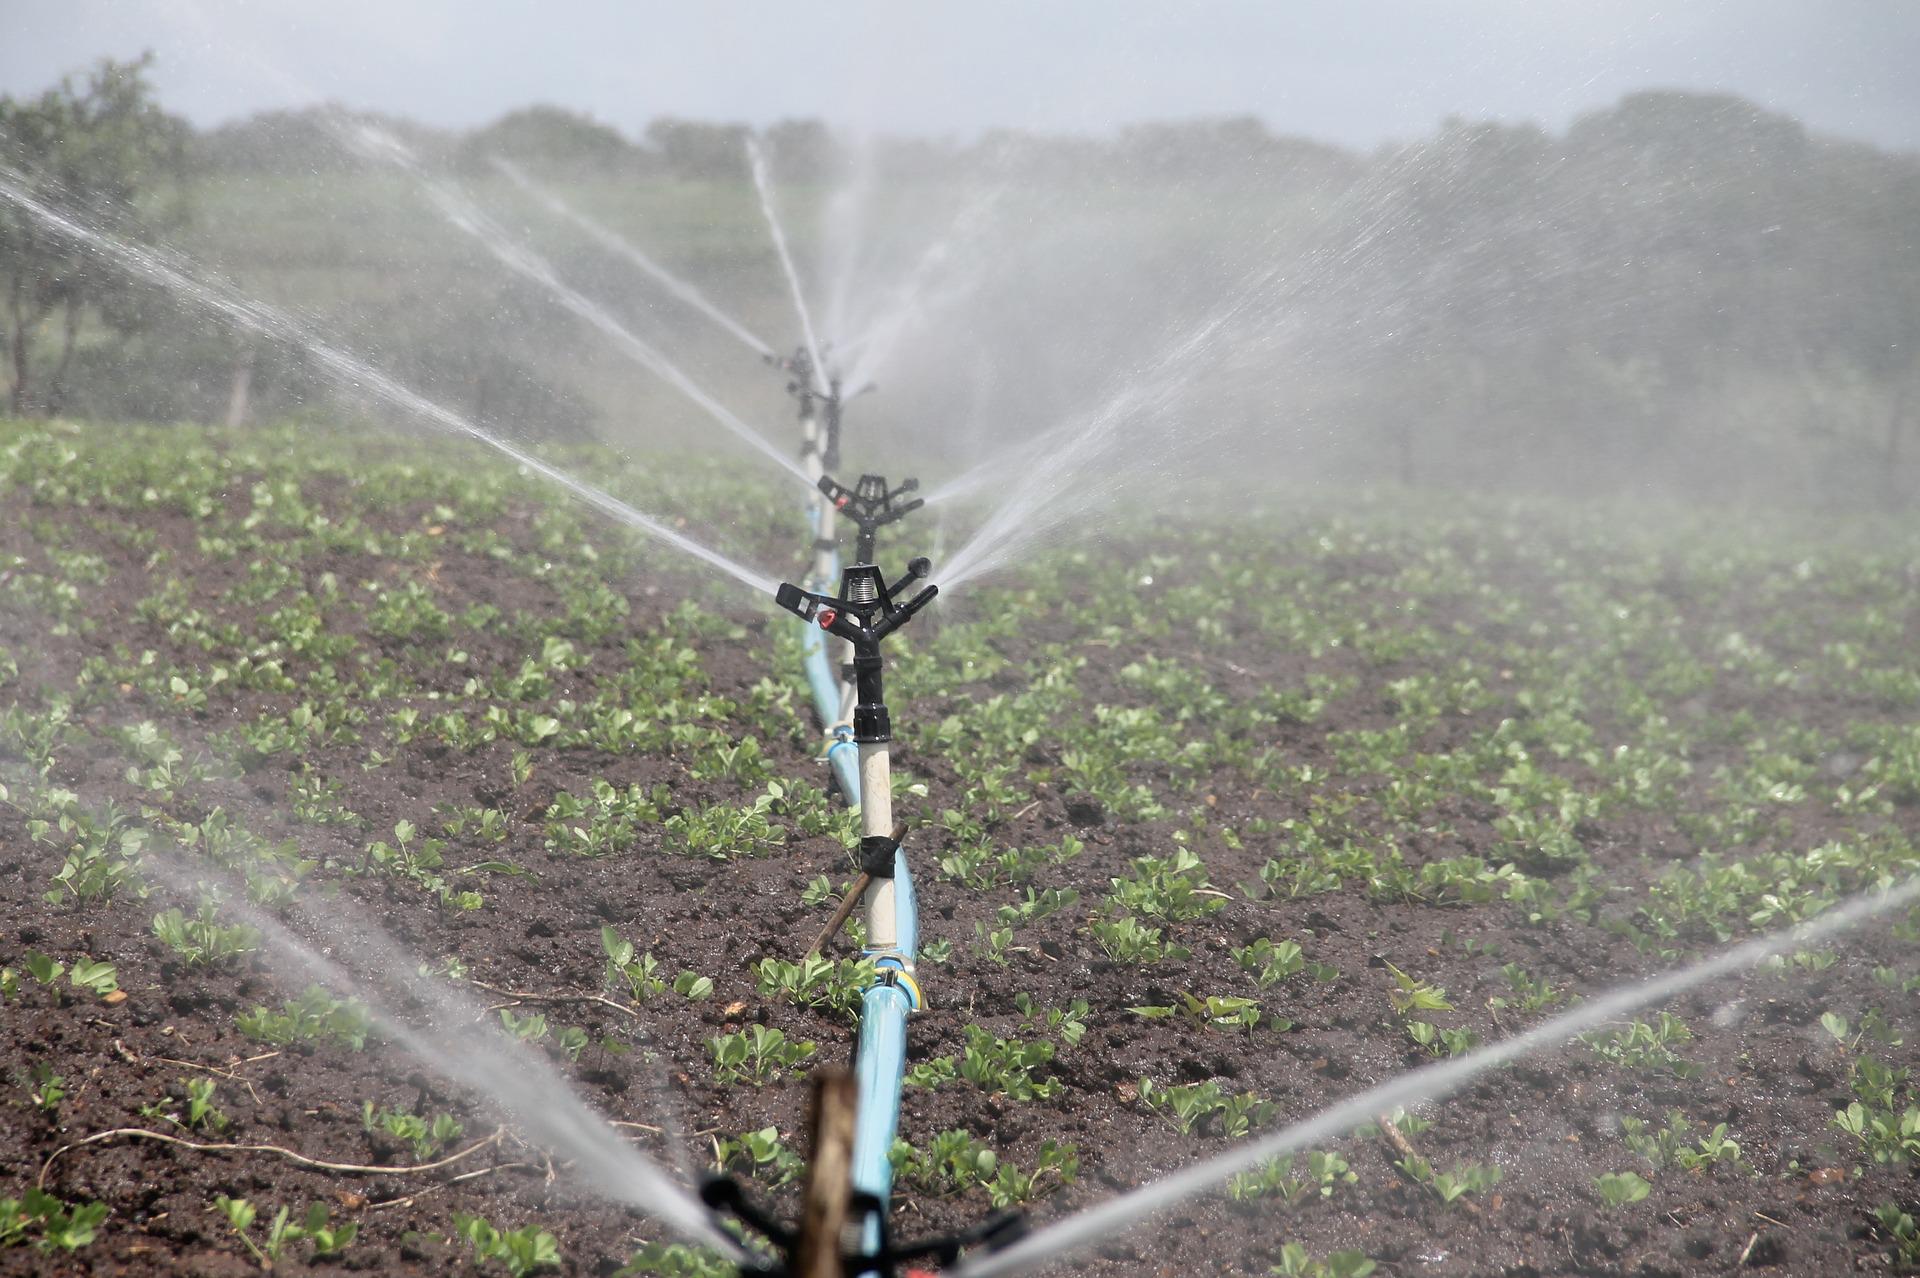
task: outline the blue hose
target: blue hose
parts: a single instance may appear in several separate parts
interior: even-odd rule
[[[919,989],[908,969],[917,954],[917,897],[904,849],[895,851],[895,903],[896,949],[867,952],[878,968],[877,980],[864,991],[856,1061],[857,1110],[851,1173],[852,1189],[879,1201],[883,1218],[890,1198],[893,1176],[890,1154],[897,1131],[906,1049],[907,1014],[923,1005]],[[804,625],[803,646],[805,672],[818,717],[832,739],[825,754],[848,806],[857,809],[862,803],[857,750],[850,726],[839,722],[842,705],[842,684],[828,656],[825,636],[816,626]],[[862,1229],[867,1251],[880,1244],[881,1216],[868,1219]],[[815,583],[817,589],[831,590],[834,583]]]

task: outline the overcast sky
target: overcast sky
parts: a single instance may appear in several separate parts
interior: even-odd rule
[[[578,109],[633,133],[657,115],[764,122],[806,115],[889,132],[968,134],[992,125],[1100,131],[1141,119],[1256,113],[1274,129],[1359,146],[1424,134],[1446,115],[1539,120],[1553,126],[1641,87],[1733,91],[1797,116],[1819,130],[1920,150],[1920,4],[1910,0],[1616,0],[1074,0],[838,0],[676,0],[0,0],[0,93],[31,94],[96,58],[155,50],[162,102],[204,126],[259,110],[329,99],[447,126],[480,125],[515,107],[543,101]]]

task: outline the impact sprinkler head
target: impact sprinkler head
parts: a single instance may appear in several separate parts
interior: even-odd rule
[[[896,521],[924,505],[924,499],[900,500],[904,495],[918,490],[918,479],[907,478],[896,488],[889,490],[885,477],[863,473],[852,490],[823,474],[817,486],[833,503],[837,511],[858,527],[855,558],[859,563],[870,563],[874,557],[876,529]]]
[[[854,740],[863,744],[890,741],[890,722],[883,695],[879,645],[885,637],[901,627],[938,594],[938,586],[929,584],[905,603],[896,603],[894,598],[930,573],[930,561],[922,556],[910,561],[906,575],[889,587],[877,566],[869,563],[852,564],[843,571],[839,596],[820,595],[783,583],[776,592],[777,604],[852,645],[856,700],[853,718]]]

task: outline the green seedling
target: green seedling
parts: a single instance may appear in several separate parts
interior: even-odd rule
[[[1144,1077],[1138,1085],[1139,1100],[1151,1110],[1161,1115],[1183,1134],[1191,1134],[1210,1118],[1218,1117],[1220,1133],[1230,1138],[1239,1138],[1271,1118],[1276,1107],[1251,1093],[1232,1095],[1225,1093],[1216,1082],[1188,1085],[1161,1086]]]
[[[977,1186],[985,1189],[993,1206],[1002,1209],[1031,1201],[1039,1192],[1043,1182],[1050,1179],[1061,1186],[1072,1184],[1077,1178],[1079,1163],[1076,1148],[1047,1141],[1041,1146],[1035,1166],[1028,1172],[1005,1160],[963,1130],[949,1130],[934,1136],[923,1151],[897,1139],[890,1153],[897,1177],[931,1193],[954,1194]]]
[[[809,955],[796,963],[772,957],[763,959],[757,967],[759,993],[798,1006],[828,1009],[850,1017],[857,1017],[864,990],[874,982],[876,970],[872,961],[865,959],[830,960],[817,955]]]
[[[656,974],[660,966],[650,953],[637,956],[633,944],[622,938],[610,925],[601,928],[602,947],[607,959],[604,980],[608,987],[624,991],[634,1003],[644,1003],[666,990],[667,982]]]
[[[1254,1171],[1235,1174],[1228,1183],[1229,1197],[1236,1202],[1248,1202],[1260,1199],[1273,1199],[1290,1208],[1299,1206],[1315,1198],[1330,1198],[1337,1186],[1357,1183],[1358,1177],[1340,1155],[1320,1151],[1310,1151],[1303,1156],[1285,1155],[1270,1161]]]
[[[1890,1202],[1880,1205],[1874,1212],[1873,1219],[1893,1249],[1892,1258],[1897,1266],[1902,1270],[1920,1269],[1920,1225],[1916,1225],[1915,1219],[1896,1204]]]
[[[410,1149],[415,1163],[427,1162],[456,1143],[464,1132],[464,1126],[449,1113],[438,1113],[430,1119],[418,1114],[375,1107],[371,1101],[366,1101],[362,1108],[363,1129],[370,1135],[379,1134]]]
[[[1629,1148],[1646,1160],[1655,1171],[1676,1165],[1687,1171],[1696,1171],[1725,1162],[1736,1167],[1741,1161],[1741,1146],[1729,1137],[1727,1123],[1719,1123],[1695,1141],[1693,1124],[1677,1109],[1669,1112],[1666,1128],[1654,1129],[1643,1120],[1627,1117],[1621,1119],[1622,1138]]]
[[[743,1133],[733,1138],[714,1137],[713,1142],[714,1155],[713,1168],[718,1174],[742,1168],[770,1186],[777,1188],[794,1182],[805,1174],[807,1162],[781,1141],[776,1127],[768,1126],[757,1131]]]
[[[94,1242],[99,1227],[109,1214],[109,1207],[101,1202],[72,1207],[59,1199],[38,1189],[28,1189],[20,1199],[0,1198],[0,1251],[31,1238],[37,1251],[71,1253]]]
[[[1304,1245],[1296,1242],[1282,1244],[1277,1263],[1270,1266],[1269,1273],[1284,1278],[1369,1278],[1377,1271],[1377,1264],[1360,1251],[1349,1249],[1329,1253],[1323,1258],[1314,1258]]]
[[[1611,1210],[1644,1200],[1651,1192],[1651,1184],[1633,1171],[1603,1174],[1595,1178],[1594,1185],[1604,1204]]]
[[[1446,989],[1419,981],[1389,962],[1382,961],[1395,980],[1396,988],[1389,991],[1389,998],[1395,1011],[1403,1017],[1414,1011],[1452,1011],[1454,1006],[1447,1000]]]
[[[309,1240],[314,1246],[314,1259],[330,1258],[348,1247],[357,1235],[358,1224],[331,1225],[329,1207],[321,1203],[312,1203],[301,1222],[292,1222],[290,1209],[282,1205],[267,1226],[264,1234],[257,1243],[251,1233],[257,1218],[257,1209],[249,1200],[220,1195],[215,1198],[214,1208],[264,1269],[271,1269],[293,1243]]]
[[[760,1086],[794,1071],[818,1049],[814,1042],[791,1042],[783,1031],[754,1024],[745,1031],[709,1038],[708,1045],[718,1080],[747,1082]]]
[[[49,1118],[57,1117],[60,1106],[67,1094],[64,1076],[55,1072],[50,1065],[40,1064],[35,1067],[30,1080],[26,1084],[29,1100]]]
[[[1472,1162],[1459,1163],[1447,1172],[1436,1172],[1427,1160],[1417,1155],[1400,1159],[1397,1165],[1410,1179],[1428,1189],[1447,1207],[1470,1195],[1481,1196],[1501,1182],[1503,1174],[1500,1168]]]
[[[1165,959],[1185,959],[1189,952],[1183,947],[1162,941],[1162,929],[1147,927],[1131,916],[1114,920],[1096,920],[1090,926],[1093,937],[1110,958],[1120,962],[1143,964],[1157,963]]]
[[[661,1278],[735,1278],[739,1271],[735,1263],[713,1249],[680,1244],[647,1243],[634,1252],[627,1263],[614,1273],[613,1278],[640,1278],[645,1275]]]
[[[321,986],[313,985],[296,998],[285,1000],[277,1013],[259,1006],[236,1017],[236,1026],[246,1035],[280,1046],[329,1042],[353,1051],[362,1051],[373,1031],[373,1021],[364,1004],[355,998],[336,999]]]
[[[497,1260],[512,1278],[524,1278],[542,1268],[559,1268],[563,1263],[557,1240],[551,1233],[531,1225],[508,1231],[500,1230],[484,1217],[457,1211],[454,1217],[454,1235],[469,1243],[473,1249],[475,1264]]]
[[[1700,1072],[1700,1066],[1681,1057],[1674,1049],[1674,1045],[1691,1042],[1692,1032],[1679,1018],[1662,1011],[1655,1022],[1634,1022],[1623,1028],[1592,1032],[1581,1037],[1598,1057],[1621,1067],[1664,1071],[1680,1078],[1692,1078]]]
[[[152,923],[152,932],[189,967],[215,964],[256,950],[261,939],[258,930],[243,924],[223,925],[218,922],[217,906],[210,900],[203,900],[194,916],[187,916],[175,907],[155,916]]]

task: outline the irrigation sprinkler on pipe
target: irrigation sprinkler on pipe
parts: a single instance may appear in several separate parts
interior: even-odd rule
[[[894,598],[930,573],[930,561],[916,557],[903,578],[888,587],[878,567],[867,562],[850,565],[843,572],[839,596],[827,596],[782,583],[775,595],[779,605],[853,646],[852,669],[854,687],[853,738],[858,748],[861,795],[861,869],[870,879],[867,893],[869,950],[883,960],[892,958],[898,970],[911,981],[911,959],[898,955],[894,897],[894,859],[900,843],[893,836],[890,783],[891,720],[884,699],[881,642],[935,597],[939,587],[930,584],[903,604]]]
[[[839,513],[852,522],[858,530],[855,558],[858,563],[873,563],[877,529],[900,519],[923,506],[924,499],[899,500],[907,494],[918,490],[919,482],[913,478],[904,479],[897,488],[889,489],[885,477],[863,473],[851,490],[825,474],[818,481],[818,486]]]

